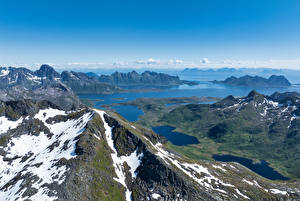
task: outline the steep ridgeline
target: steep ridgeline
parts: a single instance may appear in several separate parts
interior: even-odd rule
[[[162,121],[171,126],[184,130],[187,134],[195,136],[201,141],[201,139],[207,139],[217,147],[213,153],[217,154],[218,150],[240,156],[260,160],[265,160],[278,170],[283,174],[290,178],[300,178],[300,160],[299,156],[300,140],[300,94],[291,92],[283,93],[275,93],[270,96],[265,96],[254,91],[252,91],[248,96],[240,98],[229,96],[219,102],[212,104],[193,104],[181,106],[175,109],[161,118]]]
[[[80,110],[65,111],[47,101],[35,102],[27,100],[22,102],[1,102],[0,112],[0,198],[7,201],[28,200],[38,201],[43,200],[51,201],[96,200],[132,201],[149,200],[186,200],[190,201],[197,200],[285,200],[300,199],[299,183],[270,182],[254,174],[247,169],[235,163],[201,162],[192,161],[169,151],[164,146],[164,140],[154,133],[137,125],[133,125],[120,118],[117,114],[85,108]]]
[[[82,93],[87,93],[102,94],[118,92],[122,91],[120,88],[107,84],[99,82],[97,78],[91,77],[84,73],[70,72],[65,71],[60,74],[54,70],[51,66],[47,65],[42,65],[39,70],[35,71],[34,72],[25,68],[16,68],[12,67],[4,68],[0,68],[0,90],[5,90],[9,88],[17,88],[17,90],[21,90],[23,88],[24,90],[37,91],[46,88],[50,86],[58,86],[64,90],[70,92],[69,87],[77,94]]]
[[[154,72],[146,71],[140,74],[135,71],[131,71],[133,72],[124,73],[116,72],[110,75],[102,75],[99,77],[99,81],[102,82],[122,87],[131,86],[175,86],[184,84],[193,85],[198,84],[192,81],[180,80],[178,76],[172,76],[167,74]]]
[[[291,86],[291,84],[285,77],[281,75],[282,76],[273,75],[271,76],[267,79],[262,77],[256,76],[251,76],[247,75],[239,78],[232,76],[228,78],[223,81],[214,81],[212,82],[217,83],[234,86],[253,87],[267,88],[268,87],[287,87]]]

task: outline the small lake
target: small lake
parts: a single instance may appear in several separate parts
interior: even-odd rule
[[[246,158],[229,155],[213,155],[213,157],[216,161],[225,162],[236,162],[246,167],[256,173],[268,179],[273,180],[287,180],[289,179],[285,177],[276,171],[271,167],[269,165],[266,161],[263,160],[259,163],[253,163],[253,161],[249,159]]]
[[[127,105],[120,105],[118,106],[114,106],[111,108],[117,111],[117,112],[127,120],[131,122],[137,121],[139,117],[140,116],[144,114],[142,110],[141,110],[135,106]]]
[[[163,136],[167,138],[172,144],[179,146],[183,146],[191,144],[198,144],[199,142],[197,138],[193,136],[192,136],[182,133],[172,131],[176,128],[169,126],[158,126],[156,127],[152,127],[152,130],[158,134]]]

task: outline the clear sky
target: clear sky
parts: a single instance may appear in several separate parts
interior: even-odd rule
[[[0,65],[23,65],[32,66],[43,63],[49,63],[59,67],[73,66],[100,67],[124,67],[132,66],[139,67],[143,66],[158,67],[219,67],[223,66],[248,67],[275,67],[300,68],[300,0],[294,0],[162,0],[67,0],[0,0]]]

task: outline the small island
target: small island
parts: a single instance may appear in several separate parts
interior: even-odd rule
[[[276,88],[287,87],[291,86],[291,84],[284,76],[280,75],[281,76],[273,75],[268,78],[269,79],[258,76],[251,76],[248,75],[240,77],[239,78],[232,76],[222,81],[219,81],[215,80],[211,82],[218,84],[223,84],[233,86],[251,87],[262,88]]]

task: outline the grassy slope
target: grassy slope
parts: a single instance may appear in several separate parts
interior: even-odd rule
[[[89,139],[93,139],[93,142],[95,142],[94,131],[95,125],[103,125],[102,121],[99,115],[95,115],[94,119],[89,122],[90,125],[93,125],[92,129],[87,129],[85,135],[90,137],[81,138],[80,145],[85,150],[89,150],[92,146],[96,154],[89,160],[80,160],[79,162],[80,164],[76,166],[76,173],[73,179],[75,184],[82,185],[87,182],[86,178],[82,178],[83,171],[87,174],[91,180],[88,181],[88,188],[85,192],[81,194],[81,199],[86,201],[85,197],[89,197],[93,200],[101,200],[105,201],[120,200],[125,200],[124,195],[124,188],[117,182],[112,178],[116,176],[114,168],[112,165],[110,149],[106,141],[102,138],[96,141],[96,144],[92,145]]]

